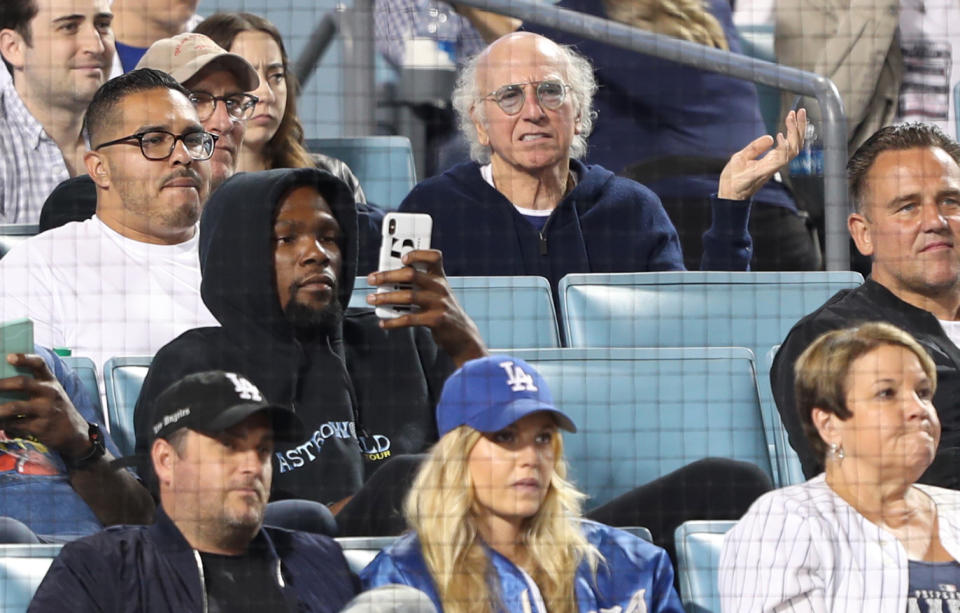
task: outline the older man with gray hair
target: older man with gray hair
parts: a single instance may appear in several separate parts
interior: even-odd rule
[[[444,253],[444,267],[448,275],[539,275],[549,278],[553,287],[568,272],[615,272],[684,270],[678,235],[656,195],[640,184],[617,176],[600,166],[586,166],[577,159],[585,155],[595,115],[592,100],[597,87],[590,62],[570,49],[533,33],[517,32],[498,39],[465,65],[452,98],[471,149],[472,159],[418,185],[401,204],[401,211],[429,213],[433,218],[433,246]],[[752,242],[747,229],[750,196],[799,151],[805,126],[804,111],[787,116],[787,134],[775,141],[769,136],[761,136],[731,158],[721,177],[711,227],[704,235],[703,269],[747,270]]]

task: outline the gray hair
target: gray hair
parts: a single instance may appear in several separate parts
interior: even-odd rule
[[[469,58],[463,65],[451,97],[453,106],[458,116],[460,130],[470,144],[470,158],[479,163],[484,164],[490,162],[491,152],[490,146],[481,144],[471,111],[475,113],[475,119],[481,123],[486,125],[486,116],[482,105],[475,105],[489,92],[480,92],[477,78],[478,68],[484,53],[480,53]],[[566,79],[580,122],[580,133],[575,135],[569,151],[570,158],[580,159],[587,153],[587,139],[593,128],[593,124],[597,114],[593,107],[593,98],[597,90],[597,85],[592,65],[588,59],[575,51],[570,46],[558,45],[567,64]]]

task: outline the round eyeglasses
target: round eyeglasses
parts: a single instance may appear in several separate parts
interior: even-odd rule
[[[505,85],[483,97],[483,99],[492,99],[507,115],[514,115],[520,112],[526,100],[525,85],[535,85],[535,92],[540,105],[544,108],[550,110],[557,110],[563,103],[569,86],[557,80],[539,81]]]
[[[205,92],[197,91],[190,94],[190,100],[197,111],[199,120],[203,122],[210,118],[215,112],[218,101],[223,103],[230,118],[235,121],[243,121],[249,119],[252,115],[259,98],[253,95],[244,93],[233,94],[226,96],[214,96]]]
[[[201,161],[209,159],[213,153],[215,144],[219,136],[208,132],[200,131],[195,131],[178,135],[162,130],[152,130],[134,134],[98,145],[94,150],[98,150],[105,147],[123,143],[133,144],[129,141],[137,140],[143,156],[149,160],[165,160],[172,154],[176,146],[177,141],[182,141],[186,150],[193,160]]]

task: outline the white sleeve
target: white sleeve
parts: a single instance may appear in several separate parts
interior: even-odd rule
[[[825,577],[833,566],[830,547],[823,547],[825,537],[816,521],[788,509],[797,505],[774,492],[761,498],[725,537],[719,563],[719,589],[723,613],[777,612],[820,613],[828,610],[825,600]]]
[[[58,295],[54,290],[56,282],[48,261],[40,249],[34,248],[33,241],[29,239],[15,247],[0,260],[0,282],[2,286],[0,293],[0,322],[28,316],[33,322],[35,343],[49,348],[69,346],[56,316]]]

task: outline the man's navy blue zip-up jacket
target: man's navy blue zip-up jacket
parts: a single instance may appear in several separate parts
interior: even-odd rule
[[[32,613],[71,611],[75,613],[192,612],[205,613],[207,609],[201,562],[198,552],[191,548],[177,527],[159,507],[156,522],[149,526],[116,526],[67,544],[52,564],[27,610]],[[357,586],[339,546],[333,539],[321,535],[264,527],[255,536],[254,543],[261,545],[276,572],[276,579],[291,609],[299,612],[336,613],[355,595]]]

